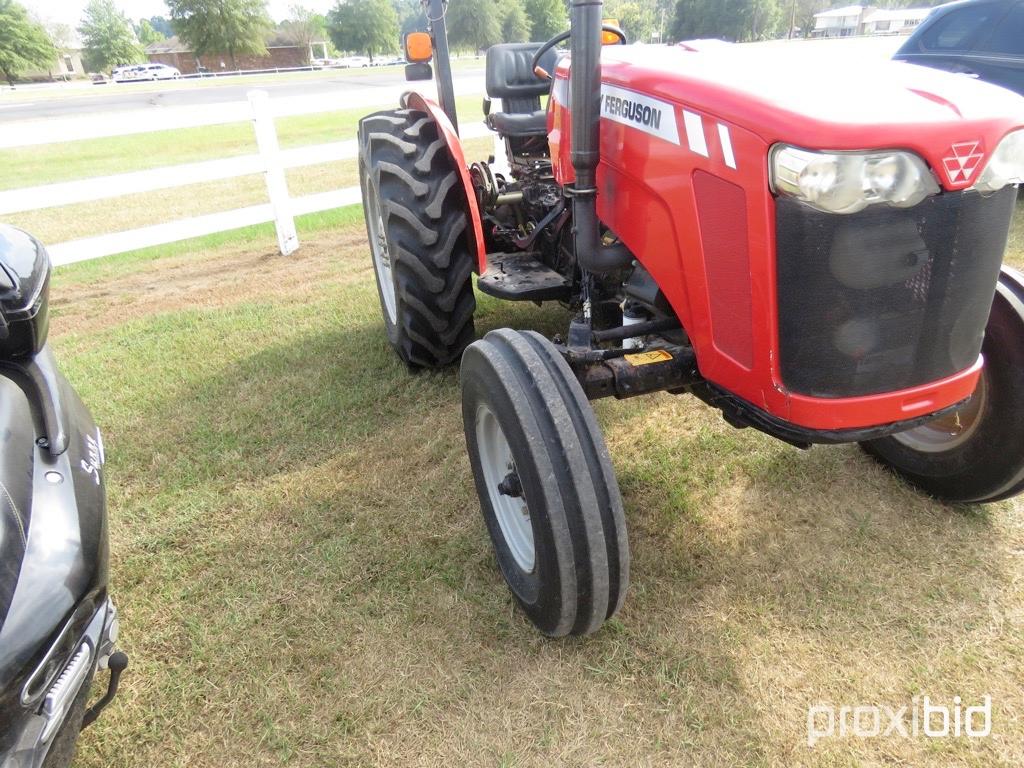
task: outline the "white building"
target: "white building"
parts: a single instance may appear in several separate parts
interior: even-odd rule
[[[869,6],[851,5],[821,12],[814,15],[815,27],[812,33],[812,37],[844,37],[856,35],[882,35],[909,34],[933,9],[927,8],[878,9]]]
[[[862,24],[863,29],[861,33],[870,35],[877,34],[887,34],[891,35],[908,34],[914,30],[928,15],[932,9],[928,8],[903,8],[901,9],[875,9],[866,12]]]
[[[813,37],[843,37],[858,34],[865,9],[865,6],[853,5],[828,10],[815,14],[815,27],[812,33]]]

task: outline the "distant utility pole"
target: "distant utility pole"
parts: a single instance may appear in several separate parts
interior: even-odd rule
[[[795,26],[795,19],[797,0],[791,0],[791,21],[789,27],[788,39],[791,40],[792,39]]]

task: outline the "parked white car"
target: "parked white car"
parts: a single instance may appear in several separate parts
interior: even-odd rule
[[[342,68],[358,68],[369,67],[371,63],[368,57],[360,56],[350,56],[338,60],[336,65]]]
[[[146,64],[117,67],[112,70],[112,81],[117,82],[150,81],[176,79],[181,78],[181,73],[177,68],[159,63]]]

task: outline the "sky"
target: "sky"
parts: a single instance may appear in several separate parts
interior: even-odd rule
[[[43,21],[63,23],[75,28],[82,17],[83,9],[89,0],[21,0],[22,4]],[[168,12],[163,0],[115,0],[115,4],[131,19],[146,18],[153,16],[167,16]],[[270,16],[276,21],[281,21],[288,17],[288,8],[296,3],[316,11],[324,13],[336,4],[336,0],[268,0],[267,5]]]

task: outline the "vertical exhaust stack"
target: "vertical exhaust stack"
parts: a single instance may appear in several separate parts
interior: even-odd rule
[[[575,173],[575,183],[566,190],[572,197],[576,258],[581,267],[590,272],[604,273],[628,265],[633,257],[622,244],[609,246],[602,244],[596,210],[596,171],[599,159],[600,85],[600,69],[602,18],[602,0],[571,0],[570,8],[571,44],[570,94],[571,130],[571,160]]]

